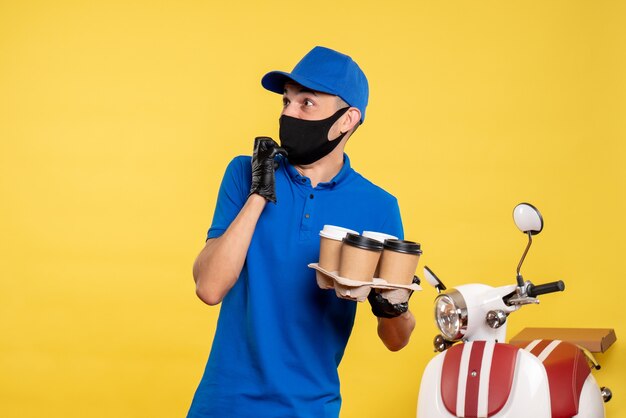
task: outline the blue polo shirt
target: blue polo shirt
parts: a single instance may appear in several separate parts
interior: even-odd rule
[[[276,173],[277,204],[268,203],[261,215],[252,238],[244,266],[237,282],[223,299],[213,344],[203,377],[195,394],[188,417],[264,417],[338,417],[341,404],[339,380],[337,370],[353,326],[356,310],[356,302],[337,298],[333,290],[322,290],[317,285],[314,271],[306,266],[319,258],[319,231],[327,224],[345,227],[361,232],[365,230],[377,231],[404,237],[399,208],[395,197],[367,180],[351,168],[349,158],[344,154],[344,165],[332,181],[312,187],[309,179],[300,175],[284,158],[280,160]],[[219,237],[236,217],[246,201],[251,185],[251,157],[239,156],[230,163],[222,181],[208,238]]]

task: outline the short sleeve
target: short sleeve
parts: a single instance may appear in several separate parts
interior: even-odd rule
[[[219,191],[212,223],[207,235],[207,239],[216,238],[222,235],[236,217],[245,203],[251,186],[251,157],[247,156],[240,156],[233,159],[226,168]]]
[[[388,215],[383,224],[381,230],[391,235],[396,236],[400,239],[404,239],[404,233],[400,210],[397,199],[394,197],[392,201],[389,206]]]

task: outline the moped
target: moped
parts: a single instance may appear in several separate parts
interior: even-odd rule
[[[441,334],[434,338],[435,350],[439,352],[428,364],[422,377],[418,401],[417,418],[493,417],[520,418],[543,418],[560,417],[596,418],[605,417],[604,404],[613,396],[608,388],[600,388],[590,371],[591,367],[599,367],[588,350],[566,341],[538,339],[515,345],[505,343],[508,316],[525,305],[539,303],[537,297],[544,294],[563,291],[565,287],[562,281],[536,285],[524,280],[520,272],[534,236],[543,230],[543,218],[533,205],[524,202],[515,207],[513,214],[516,225],[529,239],[517,268],[516,284],[494,287],[483,284],[468,284],[448,289],[428,267],[424,268],[424,277],[439,293],[435,301],[435,322]]]

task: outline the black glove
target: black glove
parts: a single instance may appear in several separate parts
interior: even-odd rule
[[[254,193],[259,194],[267,200],[276,203],[275,184],[275,164],[274,157],[278,154],[287,155],[286,151],[282,148],[272,139],[268,137],[255,137],[254,150],[252,158],[252,181],[250,195]]]
[[[394,304],[385,299],[383,295],[377,291],[377,289],[372,288],[368,296],[368,301],[371,306],[373,314],[378,317],[385,318],[394,318],[408,311],[408,301],[413,294],[413,290],[409,290],[409,296],[406,302]],[[414,284],[420,284],[420,279],[416,276],[414,276],[413,281]]]

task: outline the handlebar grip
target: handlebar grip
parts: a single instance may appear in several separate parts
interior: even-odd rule
[[[559,280],[559,281],[552,282],[540,285],[535,286],[530,284],[528,291],[528,296],[535,297],[544,294],[558,292],[565,290],[565,285],[563,281]]]

